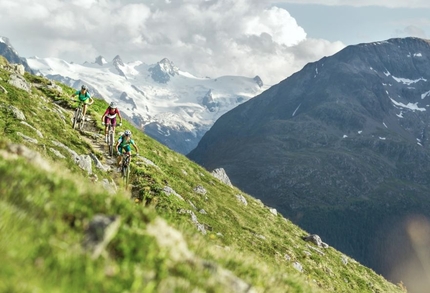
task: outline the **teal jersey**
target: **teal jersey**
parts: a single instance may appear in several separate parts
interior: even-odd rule
[[[123,148],[126,147],[130,147],[131,144],[134,144],[134,140],[132,139],[131,139],[128,141],[127,141],[122,137],[124,136],[120,136],[119,140],[118,138],[119,146],[119,147]]]
[[[90,98],[90,94],[87,92],[84,94],[82,94],[80,90],[78,91],[77,92],[76,90],[75,95],[78,95],[79,96],[79,100],[81,101],[85,101]]]

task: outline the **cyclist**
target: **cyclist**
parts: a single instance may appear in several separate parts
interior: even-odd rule
[[[131,137],[131,131],[129,130],[125,130],[124,134],[120,136],[120,137],[117,142],[115,147],[118,155],[117,160],[118,167],[121,168],[122,162],[122,154],[124,150],[129,156],[131,156],[131,149],[130,145],[134,145],[133,146],[136,151],[137,156],[138,154],[138,148],[134,141]]]
[[[78,96],[80,101],[84,103],[83,110],[83,120],[85,120],[85,116],[87,109],[87,105],[90,105],[94,103],[94,100],[93,100],[88,92],[88,89],[86,85],[82,85],[80,91],[76,91],[71,97],[72,100],[74,96]]]
[[[102,120],[102,124],[105,125],[105,140],[106,144],[108,140],[108,135],[107,131],[108,129],[108,125],[111,124],[113,133],[115,135],[116,118],[117,114],[120,119],[120,123],[119,124],[121,127],[122,123],[122,117],[115,103],[116,102],[111,102],[109,106],[106,110],[101,119]]]

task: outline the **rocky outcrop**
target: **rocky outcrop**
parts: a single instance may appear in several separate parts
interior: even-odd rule
[[[212,90],[209,90],[203,98],[202,101],[202,105],[206,107],[210,112],[213,112],[217,110],[218,104],[214,99],[212,94]]]
[[[170,79],[172,77],[178,74],[178,68],[173,65],[173,62],[169,61],[166,57],[160,61],[153,67],[149,68],[149,71],[153,80],[159,83],[167,83]]]
[[[233,186],[227,174],[223,168],[218,168],[214,170],[211,173],[213,176],[229,186]]]
[[[34,73],[33,72],[29,66],[25,58],[20,57],[16,51],[12,46],[8,38],[0,36],[0,55],[4,56],[8,61],[11,64],[18,64],[22,65],[26,72]]]

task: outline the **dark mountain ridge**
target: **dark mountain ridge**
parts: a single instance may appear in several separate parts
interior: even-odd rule
[[[401,278],[395,272],[395,267],[407,258],[414,246],[402,229],[395,240],[384,238],[413,215],[430,216],[430,155],[429,140],[430,50],[429,41],[416,38],[405,38],[373,43],[349,46],[335,55],[308,64],[300,71],[251,100],[223,115],[204,136],[197,147],[188,156],[210,170],[221,167],[225,169],[233,184],[279,210],[284,215],[309,231],[321,234],[340,250],[350,254],[377,271],[391,278]]]

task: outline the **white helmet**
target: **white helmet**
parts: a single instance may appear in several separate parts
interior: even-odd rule
[[[113,109],[117,108],[116,103],[115,102],[111,102],[109,107]]]
[[[127,136],[131,136],[131,131],[129,130],[125,130],[124,135]]]

